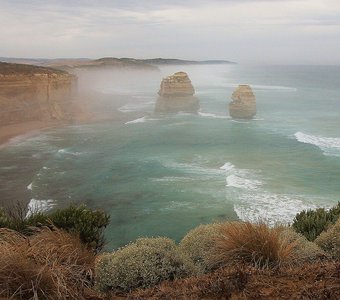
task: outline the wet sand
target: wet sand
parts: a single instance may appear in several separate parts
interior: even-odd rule
[[[77,105],[84,107],[81,110],[74,112],[74,119],[71,121],[56,121],[58,120],[42,121],[38,120],[0,126],[0,149],[18,141],[39,134],[44,130],[56,127],[66,126],[70,124],[81,124],[99,122],[108,121],[127,122],[143,116],[145,114],[138,112],[124,113],[118,110],[120,106],[128,102],[131,98],[123,96],[105,95],[99,93],[93,94],[89,98],[84,97]],[[115,101],[111,101],[114,96]],[[109,108],[107,105],[109,103]]]
[[[1,126],[0,129],[0,148],[4,147],[9,144],[16,141],[16,140],[21,139],[39,134],[42,130],[58,126],[62,126],[63,124],[62,122],[58,121],[42,122],[44,121],[29,121],[20,123]]]

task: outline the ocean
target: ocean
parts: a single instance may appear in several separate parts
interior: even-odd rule
[[[291,223],[296,213],[304,209],[334,206],[340,199],[340,66],[288,66],[191,65],[162,67],[159,74],[122,82],[106,81],[97,86],[97,90],[110,96],[114,102],[118,94],[126,96],[127,101],[118,108],[128,118],[132,111],[142,116],[122,121],[106,121],[89,124],[73,125],[46,130],[35,136],[17,140],[6,147],[0,148],[0,196],[2,201],[13,202],[25,199],[30,202],[30,207],[48,210],[64,207],[70,204],[86,203],[89,207],[103,209],[111,215],[111,222],[106,231],[107,248],[111,250],[121,246],[141,236],[167,236],[178,241],[188,231],[198,225],[216,221],[235,220],[264,221],[272,225],[279,223]],[[158,115],[153,113],[161,78],[178,71],[187,72],[195,88],[201,109],[198,115],[183,113],[168,115]],[[232,120],[227,112],[232,92],[239,84],[250,84],[257,99],[257,116],[252,120]]]

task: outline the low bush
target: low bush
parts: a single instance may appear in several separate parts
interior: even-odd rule
[[[92,278],[94,262],[94,254],[85,247],[81,242],[78,237],[57,229],[51,230],[45,228],[31,236],[27,237],[15,231],[2,228],[0,232],[0,297],[5,297],[9,299],[85,299],[84,295],[86,291],[92,284]]]
[[[144,288],[153,286],[164,280],[171,280],[188,276],[195,273],[195,269],[193,264],[190,259],[181,254],[176,245],[171,239],[159,237],[157,238],[143,238],[137,239],[135,243],[130,244],[122,248],[111,254],[104,254],[101,258],[97,260],[96,267],[96,286],[101,291],[126,292],[138,288]]]
[[[340,215],[340,201],[336,206],[327,211],[323,208],[319,208],[315,210],[304,210],[296,215],[292,225],[294,229],[298,232],[302,234],[310,241],[314,241],[320,233],[324,231],[330,225],[336,222]]]
[[[53,224],[57,227],[65,230],[71,232],[78,234],[83,243],[87,244],[90,247],[98,252],[101,250],[104,244],[104,229],[109,223],[110,218],[107,214],[102,211],[89,209],[85,205],[77,206],[72,205],[65,209],[60,209],[48,215],[48,217]]]
[[[205,225],[201,225],[193,229],[187,233],[181,241],[179,245],[180,251],[189,257],[194,263],[200,274],[202,274],[207,272],[214,268],[209,262],[212,251],[214,244],[215,238],[218,233],[219,225],[217,224],[209,224]]]
[[[67,208],[63,209],[59,209],[53,212],[46,213],[40,212],[34,212],[27,216],[22,212],[22,209],[16,209],[14,213],[13,212],[6,213],[0,210],[0,227],[12,229],[30,236],[33,227],[48,226],[54,226],[72,233],[78,234],[82,242],[97,252],[101,250],[104,244],[104,229],[109,223],[109,215],[102,211],[89,209],[84,205],[77,206],[71,205]]]
[[[296,245],[296,241],[290,241],[287,239],[281,239],[276,228],[269,228],[265,223],[254,224],[247,222],[228,222],[226,223],[220,224],[219,233],[216,237],[213,251],[215,253],[211,256],[210,263],[213,265],[218,265],[222,266],[240,264],[248,264],[260,268],[272,268],[291,263]]]
[[[330,226],[327,230],[323,232],[316,238],[315,243],[321,247],[324,250],[331,255],[336,259],[340,259],[340,219],[338,219],[338,220],[335,224]]]
[[[327,254],[316,244],[307,240],[303,235],[296,232],[290,227],[282,227],[284,226],[276,228],[278,235],[280,239],[283,243],[290,243],[294,245],[290,259],[295,264],[302,264],[306,262],[313,262],[319,259],[327,256]]]

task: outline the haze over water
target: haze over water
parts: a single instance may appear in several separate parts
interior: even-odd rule
[[[106,232],[109,248],[119,247],[140,236],[167,236],[178,240],[189,230],[199,224],[220,220],[264,220],[272,224],[279,222],[291,222],[296,213],[306,208],[329,207],[337,203],[340,195],[340,107],[339,66],[262,66],[216,65],[212,66],[175,66],[161,67],[161,74],[129,76],[119,81],[108,76],[106,81],[98,80],[97,90],[112,95],[113,104],[119,95],[126,97],[126,102],[120,106],[120,111],[126,113],[137,112],[141,117],[122,122],[111,121],[52,129],[0,149],[0,193],[7,202],[32,198],[31,205],[39,204],[40,208],[49,209],[66,206],[70,203],[84,203],[91,207],[104,209],[111,214],[111,223]],[[153,111],[161,78],[177,71],[186,71],[191,79],[202,108],[198,115],[180,113],[173,115],[155,115]],[[254,120],[246,121],[233,120],[229,118],[227,105],[236,86],[243,83],[250,84],[256,97],[258,114]]]

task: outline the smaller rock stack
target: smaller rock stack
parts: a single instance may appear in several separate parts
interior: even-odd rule
[[[231,97],[232,101],[229,105],[229,113],[232,118],[243,119],[249,119],[253,118],[256,114],[256,100],[252,90],[250,86],[248,85],[239,85],[233,93]]]
[[[157,112],[163,113],[180,112],[180,111],[185,112],[196,113],[199,109],[199,101],[194,95],[195,91],[193,86],[186,72],[178,72],[174,74],[163,79],[161,83],[159,93],[158,91],[159,96],[156,103],[155,110]]]

